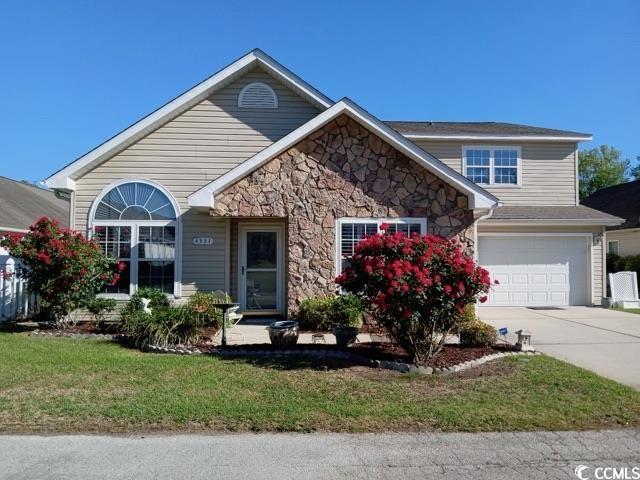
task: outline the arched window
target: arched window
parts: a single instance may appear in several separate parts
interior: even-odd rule
[[[176,272],[176,247],[180,245],[178,226],[178,207],[168,192],[158,185],[145,181],[136,180],[117,183],[107,188],[96,200],[90,214],[90,218],[93,236],[107,254],[119,259],[125,266],[117,285],[107,287],[105,293],[126,295],[133,294],[138,288],[145,287],[157,288],[168,294],[176,294],[177,285]]]
[[[246,85],[241,91],[238,98],[238,106],[241,108],[267,108],[271,109],[278,108],[278,98],[274,90],[268,85],[262,82],[254,82]]]

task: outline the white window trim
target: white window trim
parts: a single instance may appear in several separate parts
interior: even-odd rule
[[[522,160],[521,147],[512,145],[464,145],[462,148],[462,173],[467,178],[467,150],[489,150],[489,170],[490,180],[488,184],[482,183],[477,183],[477,185],[484,186],[489,186],[493,188],[517,188],[522,187]],[[513,184],[495,183],[495,167],[494,163],[495,157],[494,150],[517,150],[517,162],[516,166],[517,172],[517,183]]]
[[[181,295],[182,255],[182,228],[181,213],[178,203],[171,193],[161,185],[153,181],[131,178],[114,182],[103,189],[93,202],[89,212],[87,238],[92,238],[96,226],[131,226],[130,273],[130,285],[129,294],[114,294],[104,293],[99,296],[121,300],[126,300],[138,290],[138,253],[137,249],[139,230],[139,226],[175,226],[175,234],[174,283],[173,297],[178,299]],[[143,221],[127,220],[96,220],[95,215],[98,206],[106,194],[116,187],[129,183],[143,183],[157,189],[167,196],[170,201],[176,216],[175,220],[148,220]]]
[[[245,109],[277,109],[279,105],[278,101],[278,97],[275,91],[271,86],[264,82],[256,81],[258,82],[251,82],[244,86],[241,90],[238,96],[238,107]],[[274,102],[274,106],[264,106],[248,105],[244,105],[244,96],[246,91],[253,86],[257,85],[266,88],[270,93],[272,97]]]
[[[420,224],[421,231],[421,235],[425,235],[427,232],[427,219],[423,217],[410,217],[392,218],[370,217],[372,218],[352,217],[343,217],[336,220],[335,239],[335,268],[336,276],[341,273],[342,260],[341,251],[341,228],[343,223],[377,223],[378,228],[377,231],[380,232],[380,224],[402,224],[415,223]]]
[[[616,255],[619,255],[619,240],[608,240],[607,243],[607,249],[606,254],[613,253]],[[615,250],[616,248],[616,252],[611,252],[611,245],[614,244],[616,245]]]

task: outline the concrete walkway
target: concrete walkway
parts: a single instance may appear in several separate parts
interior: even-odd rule
[[[270,343],[269,334],[266,327],[270,322],[256,322],[252,323],[243,321],[227,331],[227,340],[229,345],[250,344],[257,344]],[[308,333],[300,333],[298,341],[298,344],[313,344],[312,334]],[[324,333],[324,344],[336,344],[335,336],[330,333]],[[358,342],[371,342],[369,334],[358,334]],[[213,339],[214,343],[219,344],[221,336],[221,331]]]
[[[362,479],[456,479],[465,478],[498,480],[519,478],[534,479],[575,479],[574,469],[580,465],[586,466],[582,478],[593,478],[597,467],[631,468],[640,466],[640,430],[619,430],[613,431],[458,434],[378,434],[356,435],[328,434],[299,435],[293,434],[249,434],[206,436],[191,435],[177,436],[158,436],[129,438],[96,436],[0,436],[0,478],[16,480],[55,479],[126,479],[147,480],[256,478],[265,479],[332,479],[337,478]]]
[[[640,315],[599,308],[579,307],[570,307],[559,310],[534,310],[517,307],[480,307],[479,312],[480,319],[498,328],[506,326],[509,330],[508,340],[514,342],[516,338],[514,332],[522,328],[531,330],[533,334],[532,341],[535,347],[542,352],[585,368],[640,390]]]

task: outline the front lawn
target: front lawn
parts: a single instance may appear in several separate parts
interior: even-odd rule
[[[619,308],[614,308],[614,310],[635,314],[640,314],[640,308],[629,308],[625,309]]]
[[[115,432],[172,431],[336,431],[431,430],[457,431],[577,429],[640,425],[640,393],[586,371],[544,356],[508,358],[456,376],[416,376],[360,367],[327,369],[305,363],[265,364],[239,360],[223,360],[207,356],[191,357],[140,353],[109,342],[60,338],[34,338],[18,334],[0,333],[0,432]]]

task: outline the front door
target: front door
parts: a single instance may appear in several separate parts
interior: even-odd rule
[[[239,300],[243,313],[282,313],[283,295],[283,231],[282,226],[277,225],[239,224],[239,233],[238,269],[239,277]]]

